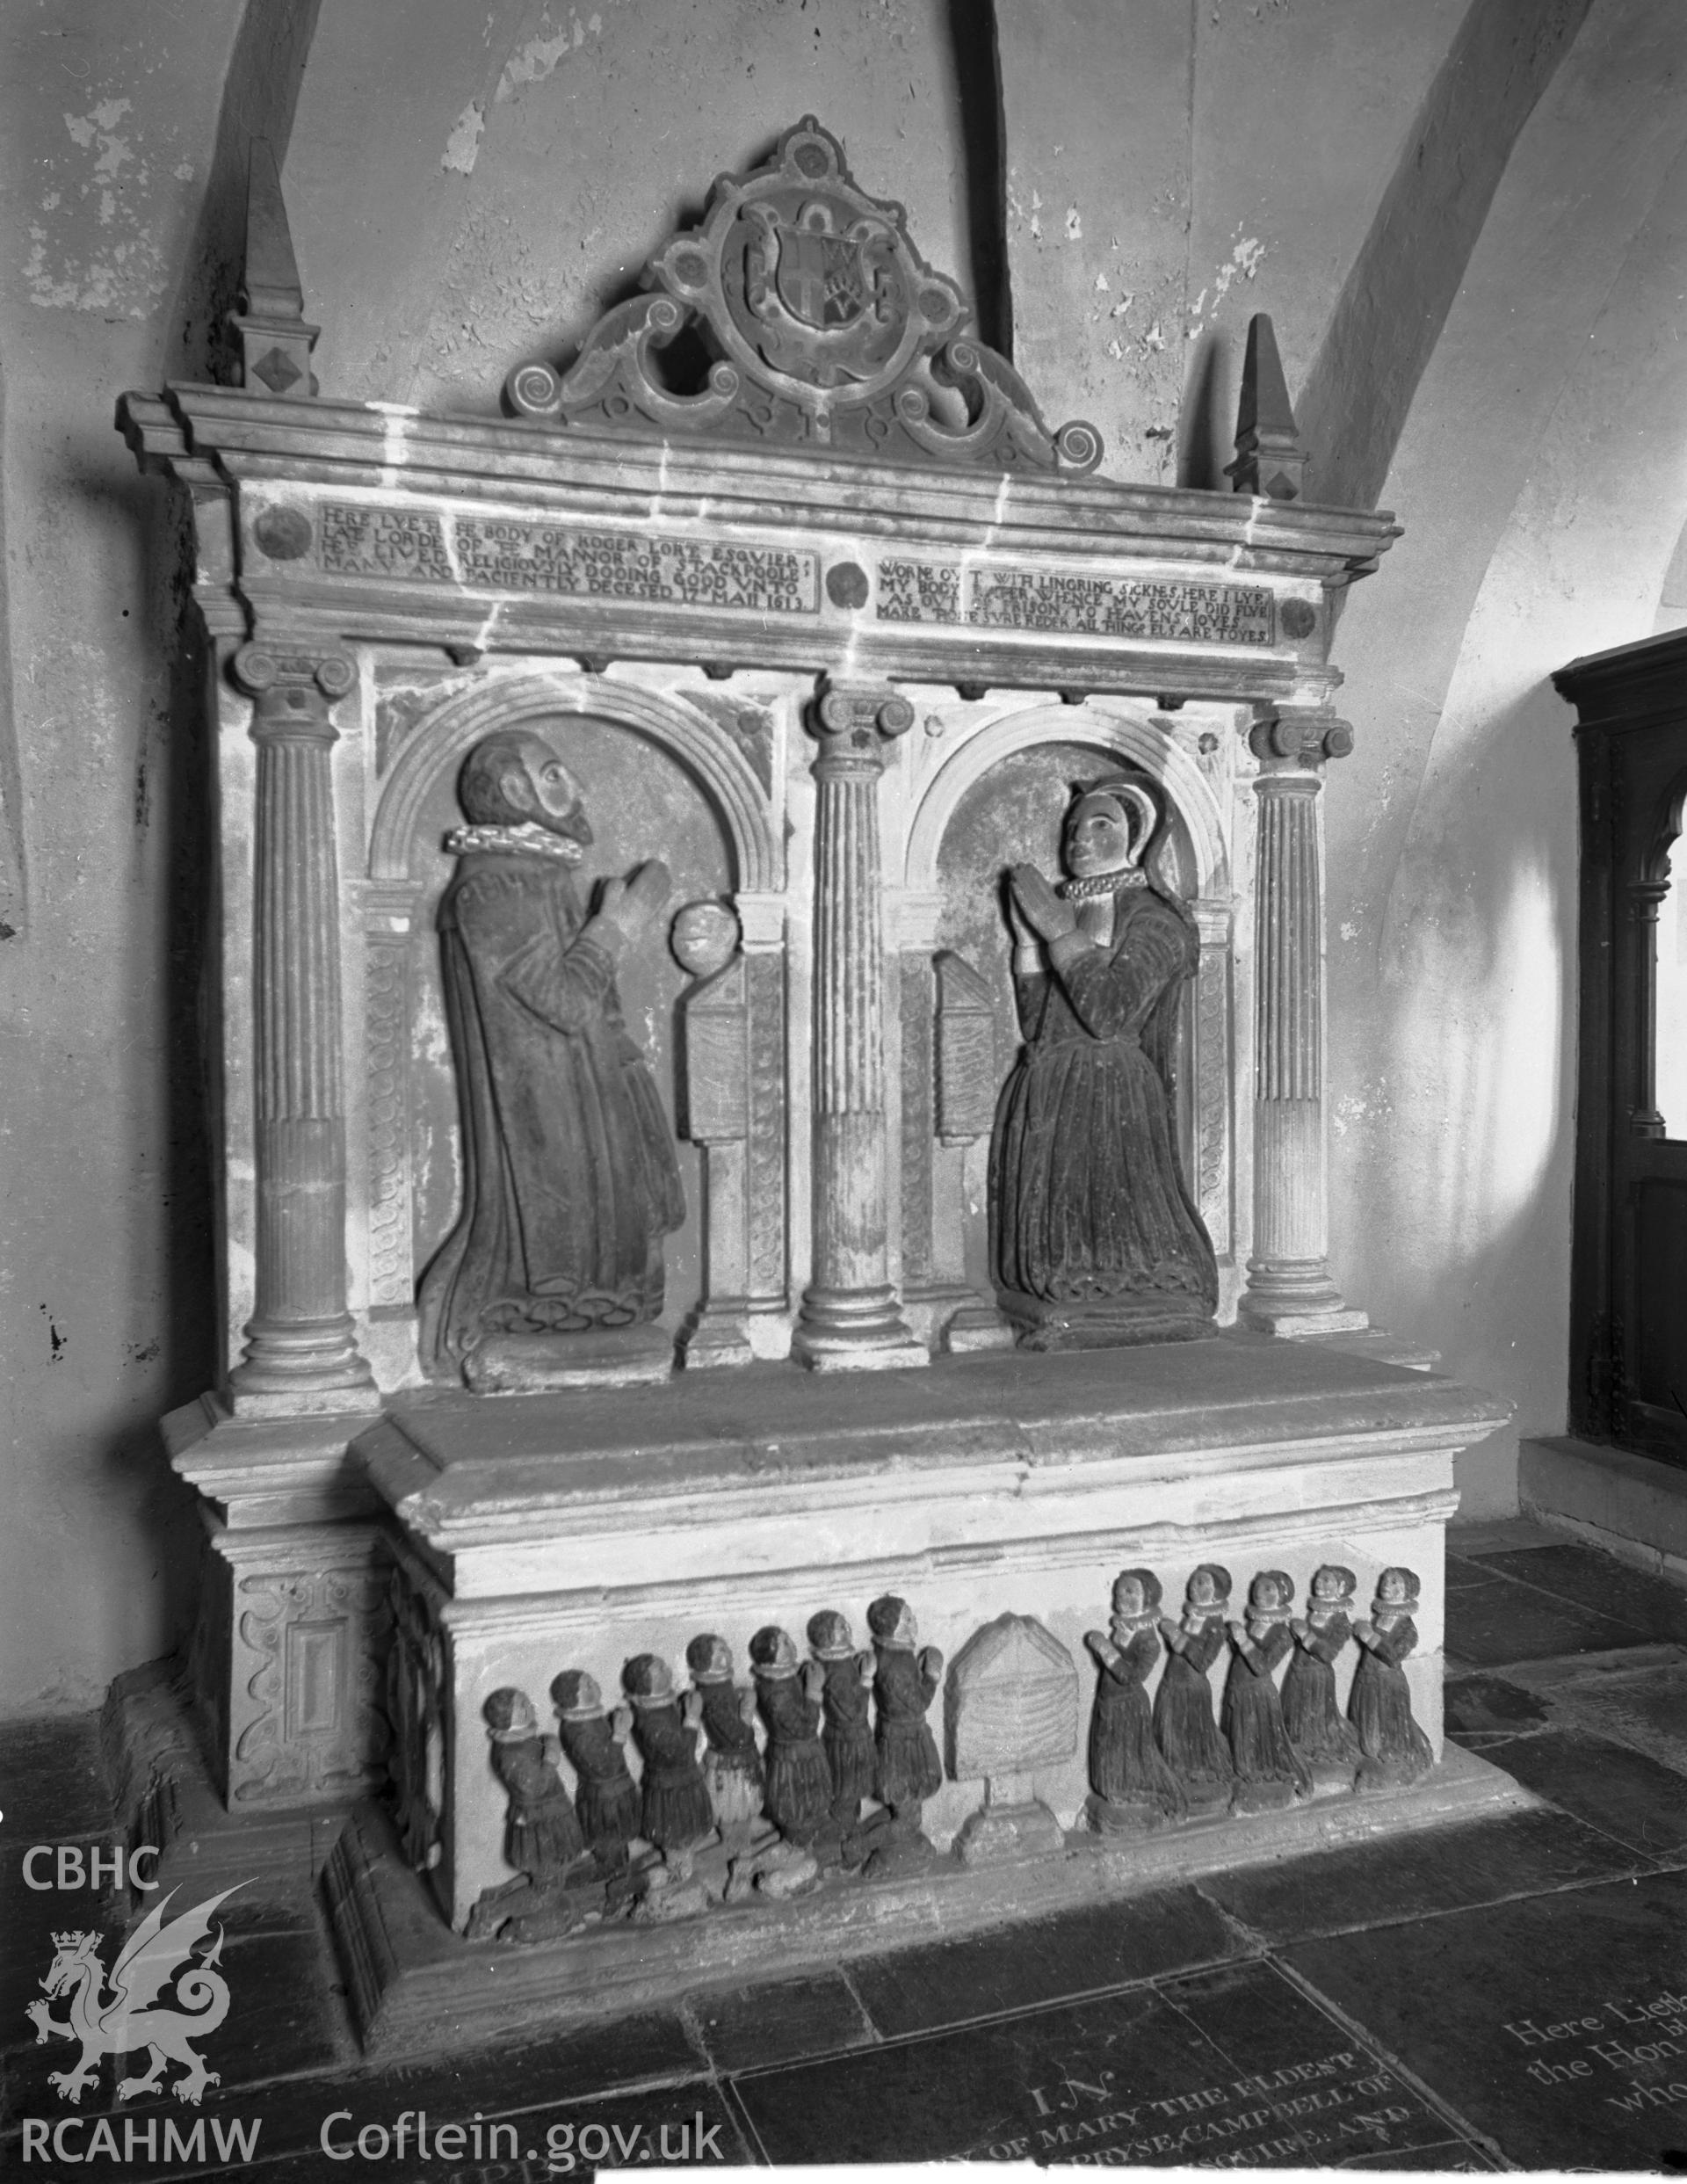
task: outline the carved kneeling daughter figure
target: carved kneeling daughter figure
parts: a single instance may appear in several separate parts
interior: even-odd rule
[[[1348,1610],[1356,1585],[1354,1572],[1341,1566],[1325,1564],[1314,1572],[1308,1595],[1306,1616],[1289,1624],[1296,1645],[1282,1687],[1283,1715],[1290,1740],[1310,1772],[1315,1790],[1350,1789],[1364,1754],[1356,1733],[1337,1706],[1335,1664],[1352,1636]]]
[[[1233,1653],[1222,1707],[1222,1725],[1228,1738],[1236,1775],[1234,1810],[1241,1813],[1280,1809],[1312,1794],[1311,1776],[1289,1739],[1274,1679],[1276,1670],[1292,1644],[1288,1624],[1293,1594],[1292,1581],[1281,1571],[1257,1573],[1250,1587],[1248,1622],[1228,1624]]]
[[[1381,1571],[1369,1620],[1356,1623],[1353,1632],[1362,1649],[1349,1699],[1349,1713],[1365,1754],[1358,1782],[1361,1790],[1408,1785],[1434,1764],[1431,1746],[1412,1715],[1409,1687],[1401,1663],[1416,1647],[1417,1634],[1413,1614],[1418,1604],[1419,1583],[1415,1571],[1396,1565]]]
[[[1122,1571],[1113,1585],[1110,1634],[1090,1630],[1084,1640],[1100,1668],[1089,1745],[1090,1816],[1098,1832],[1140,1832],[1158,1829],[1187,1812],[1184,1790],[1155,1745],[1151,1709],[1143,1686],[1162,1653],[1158,1621],[1162,1590],[1156,1576],[1144,1568]]]

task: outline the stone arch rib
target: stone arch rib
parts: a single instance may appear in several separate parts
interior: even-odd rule
[[[938,860],[945,834],[965,794],[1002,760],[1048,740],[1089,743],[1136,765],[1161,783],[1188,830],[1196,860],[1198,896],[1207,900],[1228,892],[1229,874],[1220,809],[1199,768],[1168,730],[1136,715],[1107,710],[1093,700],[1079,713],[1060,705],[1034,707],[995,721],[958,748],[927,785],[908,833],[902,883],[912,892],[934,891],[938,885]]]

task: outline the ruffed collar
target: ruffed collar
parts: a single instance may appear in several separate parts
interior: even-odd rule
[[[572,866],[579,864],[584,853],[580,842],[530,821],[518,826],[480,824],[457,828],[445,836],[444,846],[448,853],[458,856],[478,853],[535,854]]]
[[[1061,898],[1068,901],[1089,900],[1148,885],[1146,874],[1137,867],[1128,867],[1115,873],[1067,880],[1061,884],[1058,891]]]
[[[1140,1635],[1145,1630],[1157,1629],[1160,1619],[1160,1609],[1152,1607],[1129,1617],[1114,1613],[1111,1618],[1111,1633],[1116,1643]]]

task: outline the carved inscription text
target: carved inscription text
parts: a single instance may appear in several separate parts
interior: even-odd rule
[[[1018,2130],[967,2148],[969,2159],[1152,2166],[1168,2165],[1230,2168],[1298,2160],[1308,2166],[1333,2166],[1438,2142],[1446,2148],[1448,2168],[1466,2166],[1445,2128],[1389,2071],[1365,2050],[1348,2048],[1250,2076],[1198,2086],[1158,2098],[1123,2083],[1113,2067],[1089,2060],[1055,2068],[1041,2083],[1028,2087],[1031,2103]]]
[[[818,559],[810,552],[708,540],[657,537],[494,517],[458,515],[450,520],[432,511],[329,503],[322,507],[322,567],[329,574],[407,578],[510,593],[529,592],[769,613],[811,614],[818,612]]]
[[[1687,2108],[1687,1994],[1666,1988],[1653,1995],[1611,1999],[1558,2022],[1526,2018],[1505,2022],[1503,2029],[1531,2057],[1523,2066],[1528,2076],[1545,2087],[1582,2081],[1606,2105],[1635,2115],[1653,2108]],[[1608,2072],[1621,2079],[1621,2090],[1612,2086]]]
[[[880,564],[877,615],[884,622],[952,623],[974,627],[1177,642],[1269,646],[1275,642],[1274,600],[1269,588],[1117,578],[1037,568],[962,570],[959,564],[898,558]]]

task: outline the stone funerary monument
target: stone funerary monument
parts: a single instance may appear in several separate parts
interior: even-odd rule
[[[372,1799],[345,1827],[331,1879],[365,2027],[417,1979],[457,1980],[493,2015],[590,2006],[680,1937],[778,1917],[787,1955],[855,1889],[898,1905],[1037,1864],[1087,1826],[1094,1885],[1126,1883],[1144,1845],[1355,1789],[1401,1792],[1439,1754],[1442,1549],[1455,1453],[1495,1422],[1494,1404],[1409,1364],[1336,1290],[1326,1265],[1321,782],[1353,737],[1332,707],[1331,604],[1396,535],[1389,518],[1312,505],[1268,321],[1252,330],[1231,495],[1109,483],[1090,426],[1049,427],[1010,364],[967,334],[967,306],[811,117],[667,243],[568,366],[516,369],[498,421],[322,395],[272,162],[255,146],[239,382],[123,397],[122,431],[192,501],[215,740],[224,1380],[165,1427],[176,1467],[199,1491],[209,1542],[194,1678],[216,1788],[237,1816]],[[473,1984],[512,1939],[561,1970]]]

